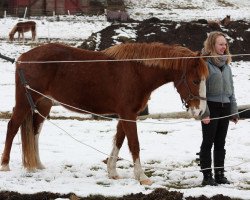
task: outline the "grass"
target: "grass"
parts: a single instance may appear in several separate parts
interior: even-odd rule
[[[97,171],[101,169],[101,167],[94,166],[89,169],[92,171]]]
[[[106,187],[110,187],[110,183],[106,183],[101,181],[96,182],[97,185],[100,185]]]
[[[7,112],[0,112],[0,119],[10,119],[10,118],[12,114],[13,113]]]
[[[155,172],[154,170],[150,169],[146,169],[145,171],[145,175],[149,177],[149,178],[152,177]]]

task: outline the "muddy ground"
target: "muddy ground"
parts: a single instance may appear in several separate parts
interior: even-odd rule
[[[245,21],[240,20],[236,21],[231,21],[228,25],[224,26],[213,22],[208,22],[204,19],[200,19],[196,21],[186,22],[178,22],[163,20],[156,18],[152,18],[139,22],[138,21],[131,23],[114,23],[110,26],[104,29],[97,33],[92,34],[92,36],[88,39],[84,41],[80,48],[83,48],[93,50],[102,50],[116,44],[116,42],[161,42],[167,44],[179,44],[187,47],[194,51],[199,51],[202,49],[204,40],[206,39],[208,33],[212,31],[219,31],[223,32],[228,35],[228,39],[230,47],[231,54],[248,54],[250,51],[250,23]],[[123,36],[119,36],[114,39],[114,36],[117,36],[116,30],[121,29],[136,32],[137,36],[136,38],[131,38]],[[233,61],[240,61],[238,60],[250,61],[250,56],[243,56],[239,57],[233,57]],[[101,39],[100,43],[97,43],[96,39],[98,35]]]
[[[73,193],[64,195],[56,193],[43,192],[34,194],[21,194],[14,192],[8,192],[10,191],[2,192],[0,194],[0,200],[53,200],[57,198],[67,198],[71,200],[183,200],[183,194],[178,192],[172,191],[171,192],[165,189],[160,188],[155,190],[149,194],[146,195],[141,193],[126,195],[122,197],[107,197],[100,195],[93,195],[86,197],[78,197],[74,194]],[[238,199],[234,199],[218,194],[218,195],[211,197],[213,198],[208,198],[202,195],[202,196],[196,198],[192,197],[186,197],[185,200],[240,200]]]
[[[156,18],[152,18],[141,22],[135,21],[131,23],[119,23],[115,22],[110,26],[97,33],[92,34],[88,39],[83,42],[80,48],[83,48],[93,50],[101,50],[109,47],[117,42],[160,42],[168,44],[179,44],[187,47],[194,51],[199,51],[202,49],[203,43],[208,33],[212,31],[221,31],[227,34],[229,38],[230,48],[232,54],[247,54],[250,50],[250,26],[249,22],[243,21],[232,21],[226,26],[219,25],[215,23],[209,24],[206,20],[202,19],[190,22],[185,22],[163,21]],[[73,200],[183,200],[183,194],[179,192],[169,191],[166,189],[161,189],[159,188],[146,195],[141,193],[128,195],[121,197],[107,197],[96,195],[85,197],[78,197],[72,193],[73,194],[60,194],[47,192],[43,192],[34,194],[20,194],[16,192],[5,191],[0,192],[0,200],[52,200],[58,198],[67,198]],[[122,28],[129,30],[133,29],[137,34],[136,38],[121,37],[113,38],[116,34],[116,30]],[[219,194],[208,199],[206,196],[195,197],[186,197],[185,200],[240,200],[238,199],[234,199]],[[233,57],[234,61],[244,60],[245,61],[250,61],[250,56],[245,56],[243,57]],[[96,41],[97,35],[101,36],[101,40],[99,43]]]

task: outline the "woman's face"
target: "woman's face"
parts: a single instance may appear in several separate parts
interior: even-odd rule
[[[215,50],[217,54],[222,55],[224,54],[227,47],[227,42],[224,36],[218,36],[215,41]]]

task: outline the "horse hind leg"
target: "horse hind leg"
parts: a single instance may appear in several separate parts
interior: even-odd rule
[[[36,27],[35,27],[31,30],[32,34],[32,40],[35,41],[36,37]]]
[[[37,167],[39,169],[43,169],[45,168],[41,162],[40,160],[39,151],[39,137],[42,127],[43,124],[45,119],[39,115],[37,113],[34,117],[34,124],[35,142],[36,142],[35,144],[36,150],[35,148],[36,153]],[[42,116],[46,117],[49,115],[51,108],[53,104],[52,101],[45,98],[42,98],[37,104],[37,108]]]
[[[35,41],[35,34],[32,30],[32,41]]]
[[[16,105],[16,106],[13,111],[13,113],[9,122],[8,121],[7,131],[4,149],[2,156],[1,162],[1,166],[0,171],[8,171],[10,170],[9,166],[10,154],[12,146],[13,141],[18,131],[18,130],[26,116],[29,108],[28,103],[27,105],[24,101],[22,104]]]
[[[119,120],[117,127],[117,132],[114,138],[113,144],[113,148],[107,163],[107,167],[108,173],[109,178],[116,179],[120,179],[120,178],[117,172],[116,168],[116,164],[118,157],[119,151],[123,143],[125,136],[125,134],[123,130],[121,122]]]

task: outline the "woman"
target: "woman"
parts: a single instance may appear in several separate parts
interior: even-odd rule
[[[200,150],[200,164],[203,177],[202,185],[230,184],[224,174],[224,161],[226,152],[224,147],[229,124],[229,120],[231,120],[236,124],[239,118],[236,100],[235,98],[233,82],[231,69],[229,65],[231,58],[227,41],[224,34],[220,32],[211,32],[208,36],[204,43],[203,55],[208,55],[210,56],[207,61],[209,71],[209,75],[206,82],[207,90],[207,108],[202,117],[202,132],[203,138]],[[213,178],[211,167],[211,151],[213,145],[214,147],[213,156],[215,177]],[[230,117],[223,118],[223,116],[233,115]],[[211,119],[213,118],[221,118],[219,119]]]

